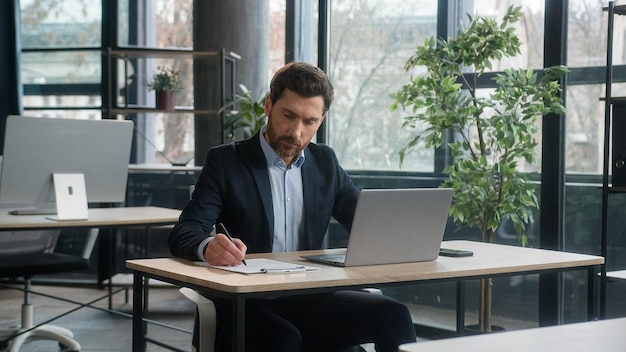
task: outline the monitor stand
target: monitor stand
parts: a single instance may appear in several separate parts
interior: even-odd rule
[[[88,206],[86,194],[86,190],[84,176],[82,173],[74,174],[64,174],[54,173],[53,176],[56,204],[56,216],[49,216],[48,219],[59,221],[68,220],[88,220]]]

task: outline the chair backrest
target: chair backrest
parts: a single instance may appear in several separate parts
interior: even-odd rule
[[[21,254],[25,254],[47,252],[52,252],[56,245],[60,230],[35,230],[31,231],[0,231],[0,255]],[[0,170],[2,166],[2,156],[0,156]]]
[[[58,230],[46,230],[44,231],[6,231],[0,232],[0,255],[20,254],[24,254],[48,252],[52,252],[57,242],[60,231]]]

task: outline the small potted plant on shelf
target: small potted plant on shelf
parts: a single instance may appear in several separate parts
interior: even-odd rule
[[[173,111],[175,108],[175,92],[182,90],[182,84],[180,78],[180,72],[176,69],[163,66],[158,66],[156,72],[153,76],[151,81],[147,85],[148,89],[156,91],[156,108],[162,110]]]

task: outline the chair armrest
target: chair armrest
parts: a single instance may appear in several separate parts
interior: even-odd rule
[[[209,299],[203,296],[194,290],[186,287],[184,287],[178,290],[182,294],[197,305],[199,326],[199,341],[198,352],[213,352],[215,347],[216,323],[216,312],[214,303]]]
[[[363,288],[362,291],[368,292],[374,294],[383,295],[383,291],[377,288]]]

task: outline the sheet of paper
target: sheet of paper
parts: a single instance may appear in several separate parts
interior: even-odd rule
[[[246,259],[247,265],[231,266],[214,266],[204,262],[194,262],[195,265],[207,266],[224,270],[245,274],[285,274],[303,272],[315,270],[319,270],[318,267],[307,266],[273,260],[262,258],[257,258],[255,259]]]

